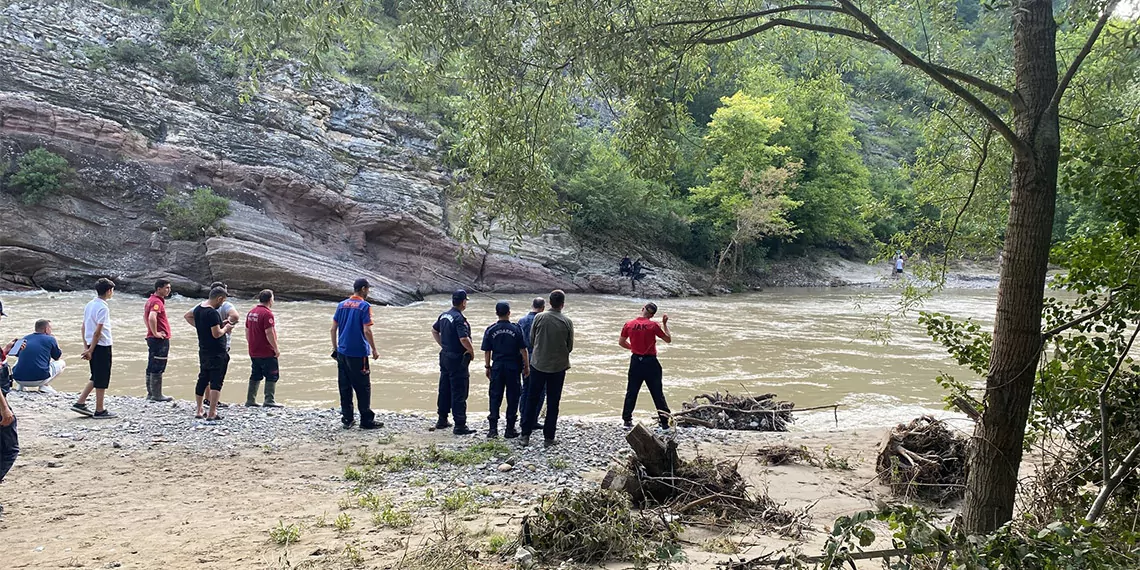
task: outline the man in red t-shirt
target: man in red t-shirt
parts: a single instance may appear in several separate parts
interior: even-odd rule
[[[152,401],[165,402],[174,398],[162,394],[163,375],[166,368],[170,344],[171,332],[165,307],[165,299],[171,295],[171,281],[164,279],[158,279],[155,283],[154,291],[145,304],[144,309],[144,320],[147,330],[146,340],[148,348],[147,383],[147,399]]]
[[[643,382],[648,388],[659,416],[659,422],[664,429],[669,427],[670,410],[663,395],[662,370],[657,358],[656,339],[660,338],[669,344],[673,340],[667,326],[668,314],[663,314],[660,325],[652,319],[657,311],[657,306],[653,303],[647,303],[643,308],[639,317],[626,323],[621,332],[619,345],[632,352],[628,375],[628,380],[622,415],[626,428],[633,428],[632,415]]]
[[[251,373],[247,395],[246,407],[257,407],[256,398],[260,382],[264,377],[265,385],[263,407],[283,407],[275,402],[276,384],[279,378],[279,362],[280,352],[278,347],[274,316],[271,310],[274,300],[274,293],[269,289],[259,292],[259,304],[249,311],[246,318],[246,325],[248,348],[251,359]]]

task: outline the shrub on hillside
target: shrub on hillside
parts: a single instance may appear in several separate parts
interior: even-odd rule
[[[185,240],[196,240],[212,233],[222,232],[225,228],[222,221],[230,212],[229,199],[215,195],[211,188],[196,188],[189,196],[169,195],[158,203],[157,210],[166,220],[169,233],[174,239]]]
[[[72,173],[70,166],[66,159],[43,148],[36,148],[24,154],[17,163],[17,169],[9,180],[9,185],[18,192],[21,202],[31,205],[39,203],[48,196],[59,193],[66,185]]]
[[[187,52],[183,52],[162,65],[166,71],[172,75],[175,82],[184,85],[198,84],[204,82],[204,77],[199,66],[197,59],[191,54]]]
[[[139,44],[127,39],[120,39],[107,50],[107,55],[111,58],[120,63],[126,65],[132,65],[144,62],[150,60],[149,46]]]

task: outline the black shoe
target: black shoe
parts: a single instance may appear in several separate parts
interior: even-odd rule
[[[260,405],[255,402],[248,402],[244,404],[247,407],[260,407]]]
[[[518,439],[518,444],[523,447],[529,446],[529,440],[530,436],[527,434],[522,434]]]
[[[447,418],[441,418],[435,425],[435,429],[439,430],[446,429],[452,427],[452,424],[445,419]]]
[[[632,420],[624,420],[624,427],[630,429],[634,428],[634,424]]]
[[[220,409],[224,408],[228,408],[229,406],[228,404],[221,402],[216,403],[216,408]],[[205,407],[209,407],[211,402],[207,399],[203,399],[203,404]],[[158,401],[160,400],[155,400]]]
[[[89,408],[85,403],[75,403],[70,409],[82,415],[87,417],[91,417],[94,415],[94,411]]]
[[[464,435],[468,435],[476,433],[476,430],[471,429],[464,425],[465,426],[456,426],[453,431],[453,434],[461,436]]]
[[[544,442],[544,448],[548,448],[553,447],[560,444],[557,440],[549,439],[545,439]]]
[[[341,422],[344,429],[349,429],[355,425],[355,419],[342,419]]]
[[[101,411],[96,411],[91,417],[98,419],[110,419],[118,417],[117,415],[105,409]]]
[[[487,437],[489,439],[494,439],[499,437],[499,433],[497,429],[493,427],[488,430]]]
[[[284,405],[273,402],[267,402],[263,404],[262,403],[262,407],[269,408],[281,408],[285,407]]]
[[[505,438],[510,439],[519,438],[520,434],[517,429],[511,426],[506,429],[504,436]]]
[[[360,429],[367,430],[377,429],[385,427],[383,422],[373,422],[366,424],[361,422]]]

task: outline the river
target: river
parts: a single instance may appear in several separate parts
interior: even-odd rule
[[[941,390],[932,379],[943,370],[967,379],[970,374],[926,336],[915,314],[893,320],[889,344],[876,342],[869,333],[878,319],[898,305],[898,293],[887,289],[771,289],[760,292],[708,298],[669,299],[660,302],[660,312],[669,313],[674,344],[660,347],[668,401],[673,408],[698,394],[715,391],[773,393],[802,407],[840,403],[839,427],[881,426],[941,408]],[[563,399],[563,414],[618,418],[621,408],[628,354],[616,344],[623,321],[635,316],[644,300],[616,296],[570,295],[565,313],[574,320],[577,336]],[[431,324],[449,303],[449,296],[436,296],[407,307],[376,307],[374,332],[381,356],[372,368],[373,409],[433,411],[438,373],[437,348],[431,337]],[[275,305],[282,355],[278,400],[290,406],[329,407],[337,403],[335,362],[330,357],[329,329],[335,304],[327,302],[288,302]],[[32,332],[35,319],[49,318],[69,366],[52,386],[77,392],[87,380],[87,364],[80,359],[82,311],[90,293],[10,292],[1,295],[7,315],[0,324],[0,338],[9,339]],[[111,302],[115,360],[110,394],[145,395],[146,348],[142,297],[117,293]],[[195,331],[181,317],[199,301],[175,296],[167,304],[174,335],[164,390],[175,397],[191,399],[197,372]],[[962,317],[975,317],[988,325],[992,321],[997,293],[992,290],[948,290],[928,302],[924,308]],[[232,359],[222,399],[228,403],[244,401],[249,369],[243,325],[234,332]],[[483,329],[494,321],[494,298],[476,294],[467,308],[477,347]],[[480,358],[473,367],[469,414],[484,424],[488,389]],[[831,412],[805,413],[798,425],[806,429],[834,426]],[[510,296],[515,320],[523,315],[530,296]],[[652,405],[644,388],[638,402],[638,417],[649,418]],[[245,299],[233,300],[243,315],[255,303]]]

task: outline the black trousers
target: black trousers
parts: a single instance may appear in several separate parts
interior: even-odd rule
[[[532,367],[530,391],[528,395],[527,414],[523,419],[522,430],[522,435],[527,436],[533,431],[541,405],[541,398],[544,392],[546,396],[547,408],[546,422],[543,431],[545,440],[551,440],[555,438],[560,401],[565,379],[565,371],[553,373],[543,372]]]
[[[0,427],[0,481],[3,481],[6,475],[14,464],[19,453],[19,446],[17,430],[17,421],[13,419],[13,423],[8,426]]]
[[[194,392],[198,396],[205,396],[207,387],[211,390],[221,390],[228,370],[229,356],[227,353],[219,354],[204,354],[200,352],[199,356],[200,366],[200,371]]]
[[[466,426],[467,401],[469,393],[470,377],[468,365],[470,361],[467,353],[441,352],[439,357],[440,367],[440,375],[437,400],[437,412],[441,418],[445,418],[449,413],[453,416],[455,429]]]
[[[492,367],[489,388],[489,398],[490,402],[488,418],[491,424],[496,424],[499,419],[499,412],[505,392],[507,401],[506,412],[506,418],[509,425],[514,425],[518,418],[521,388],[521,369],[512,366]]]
[[[250,382],[259,382],[264,378],[266,382],[277,382],[279,378],[279,365],[277,357],[251,357],[251,371]]]
[[[663,392],[662,369],[656,356],[650,355],[642,356],[632,354],[627,377],[627,385],[622,414],[622,419],[626,421],[632,420],[632,416],[642,384],[647,386],[658,413],[663,412],[669,413],[670,411]],[[667,416],[659,416],[661,423],[667,422]]]
[[[146,338],[148,348],[148,363],[146,371],[147,375],[154,374],[163,374],[166,368],[170,344],[170,340],[151,337]]]
[[[370,406],[371,387],[370,382],[370,369],[368,357],[351,357],[343,355],[338,355],[338,385],[341,403],[342,421],[346,425],[354,422],[353,397],[354,392],[359,406],[361,425],[372,425],[375,420],[375,415]]]

